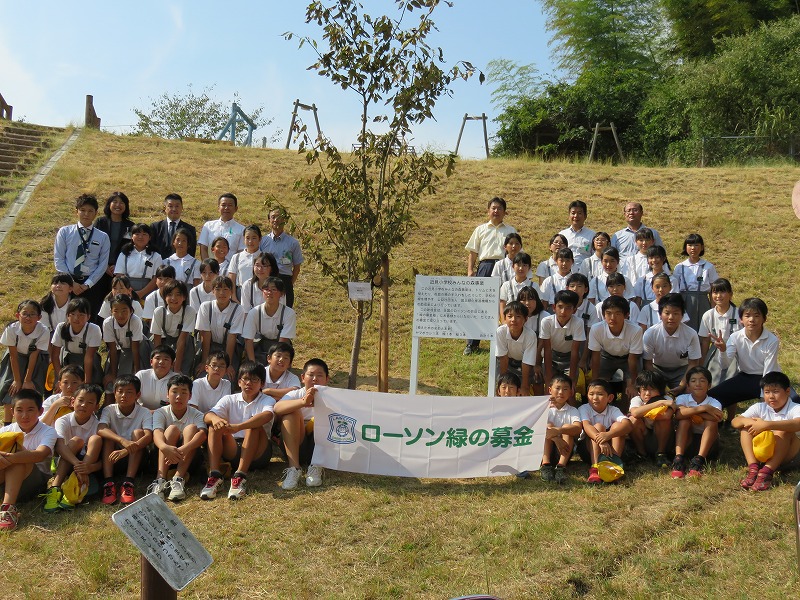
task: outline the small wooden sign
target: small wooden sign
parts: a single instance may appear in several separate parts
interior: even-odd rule
[[[800,180],[795,185],[793,189],[792,198],[792,204],[795,215],[800,219]]]
[[[373,301],[371,285],[369,282],[348,282],[348,293],[350,300],[359,301]]]
[[[153,494],[148,494],[113,514],[111,519],[117,526],[140,551],[145,558],[174,590],[182,590],[214,562],[211,556],[160,496]]]

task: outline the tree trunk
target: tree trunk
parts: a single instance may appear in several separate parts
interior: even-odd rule
[[[381,262],[381,288],[380,325],[380,343],[379,366],[379,373],[378,382],[379,392],[388,392],[389,386],[389,377],[388,373],[389,357],[389,261],[388,256],[384,256]]]
[[[355,326],[354,338],[351,353],[351,358],[348,382],[348,389],[356,389],[358,365],[361,342],[364,319],[364,305],[363,301],[357,301],[357,318]]]

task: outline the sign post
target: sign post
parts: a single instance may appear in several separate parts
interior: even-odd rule
[[[496,337],[500,280],[496,277],[461,277],[416,275],[409,394],[416,395],[417,383],[419,341],[421,337],[490,340],[488,396],[494,396],[496,369]]]
[[[800,482],[796,485],[793,496],[794,500],[794,508],[796,532],[797,560],[798,562],[798,570],[800,570]]]
[[[153,494],[149,494],[113,514],[112,521],[141,552],[141,598],[145,600],[150,599],[169,600],[177,597],[176,591],[182,590],[213,563],[211,556],[160,496]]]

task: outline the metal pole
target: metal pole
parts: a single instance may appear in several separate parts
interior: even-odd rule
[[[177,593],[163,578],[144,556],[140,554],[141,574],[141,583],[140,600],[177,600]]]

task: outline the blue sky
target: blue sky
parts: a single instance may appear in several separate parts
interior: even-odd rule
[[[304,25],[305,0],[211,2],[206,0],[117,2],[82,1],[74,2],[0,0],[0,92],[14,108],[14,118],[47,125],[82,124],[85,94],[91,94],[104,128],[120,133],[137,121],[132,108],[147,108],[158,95],[214,86],[213,97],[227,103],[238,91],[243,109],[264,105],[264,114],[275,118],[273,125],[255,132],[257,139],[288,128],[293,102],[317,103],[322,130],[343,149],[354,142],[359,122],[355,93],[340,90],[326,79],[307,69],[314,57],[309,48],[297,49],[297,41],[285,41],[281,33],[288,31],[320,37],[318,28]],[[534,0],[455,0],[454,8],[438,7],[434,19],[440,31],[431,43],[442,47],[447,61],[468,60],[483,71],[491,59],[504,58],[523,64],[534,63],[543,74],[552,72],[548,39],[540,4]],[[438,150],[453,150],[464,113],[475,115],[485,112],[489,117],[490,136],[496,128],[491,121],[497,114],[490,101],[491,86],[474,79],[454,85],[454,98],[442,98],[435,109],[436,120],[415,127],[413,144]],[[482,131],[479,121],[467,122],[460,154],[471,157],[483,157]],[[391,11],[393,3],[386,0],[364,0],[369,14]]]

